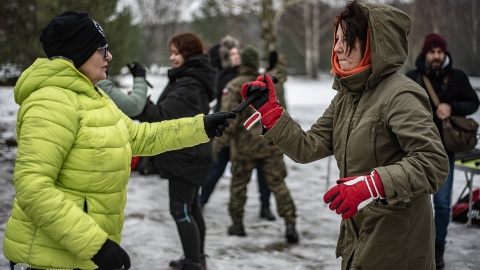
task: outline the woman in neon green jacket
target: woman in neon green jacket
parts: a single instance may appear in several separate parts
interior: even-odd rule
[[[4,246],[5,257],[11,262],[11,269],[17,263],[27,263],[35,269],[129,269],[131,264],[127,253],[119,246],[124,219],[123,210],[126,203],[126,187],[130,174],[130,162],[132,155],[154,155],[167,151],[189,147],[209,141],[209,137],[220,136],[228,125],[228,118],[235,117],[230,113],[219,113],[206,116],[201,114],[193,117],[151,124],[147,123],[138,124],[133,122],[115,106],[114,102],[100,89],[94,86],[99,81],[105,79],[108,62],[112,59],[102,28],[85,13],[67,11],[54,18],[44,30],[41,39],[47,58],[39,58],[21,75],[14,90],[15,101],[20,105],[17,118],[17,133],[18,149],[14,175],[16,194],[11,216],[5,229]]]

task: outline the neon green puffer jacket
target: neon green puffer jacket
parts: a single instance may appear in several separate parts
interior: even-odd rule
[[[108,237],[119,244],[124,220],[123,212],[126,202],[126,187],[130,174],[130,163],[132,155],[155,155],[163,152],[192,146],[210,141],[204,130],[203,115],[158,123],[134,123],[116,107],[112,100],[102,91],[98,89],[68,61],[59,59],[51,60],[42,58],[37,60],[20,77],[14,90],[15,101],[20,105],[17,118],[17,131],[18,149],[14,175],[16,193],[12,213],[5,230],[4,253],[7,259],[17,263],[27,263],[35,268],[48,269],[65,269],[70,268],[93,269],[98,268],[91,260]]]

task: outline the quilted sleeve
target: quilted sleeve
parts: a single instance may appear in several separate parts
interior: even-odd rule
[[[199,114],[194,117],[189,117],[172,120],[167,120],[155,123],[146,123],[146,122],[139,124],[132,121],[125,116],[124,115],[124,120],[127,124],[130,136],[132,149],[132,155],[147,156],[156,155],[167,151],[176,150],[193,146],[208,142],[210,140],[206,134],[203,121],[204,116],[203,114]]]

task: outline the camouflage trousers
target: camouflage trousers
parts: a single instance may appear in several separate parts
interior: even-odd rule
[[[289,190],[284,180],[287,174],[285,165],[283,155],[274,155],[264,159],[248,160],[232,160],[231,170],[232,176],[230,190],[229,213],[234,224],[235,223],[241,223],[243,220],[244,208],[247,197],[247,186],[250,180],[253,170],[258,164],[261,169],[267,184],[270,189],[274,194],[279,215],[285,219],[285,223],[295,223],[296,219],[296,209]]]

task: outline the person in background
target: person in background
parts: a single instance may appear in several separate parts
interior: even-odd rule
[[[464,116],[472,114],[476,112],[480,104],[478,96],[472,87],[467,76],[463,71],[453,68],[453,62],[451,54],[447,50],[447,42],[441,35],[434,33],[429,33],[425,38],[422,50],[416,60],[416,68],[407,72],[407,76],[416,82],[425,89],[430,98],[430,103],[434,111],[433,118],[437,128],[443,141],[442,124],[442,120],[448,119],[451,116]],[[451,215],[451,202],[455,157],[455,153],[451,153],[447,150],[449,165],[449,173],[445,183],[433,196],[436,235],[435,240],[435,255],[436,269],[444,269],[445,264],[443,258],[446,241],[447,231]],[[437,107],[434,103],[426,87],[423,76],[430,81],[440,103]]]
[[[215,90],[217,103],[214,109],[215,112],[220,111],[223,92],[226,84],[233,79],[238,76],[238,69],[241,63],[240,52],[240,45],[239,41],[231,36],[227,35],[221,40],[220,44],[211,48],[209,52],[211,63],[217,71],[215,79]],[[230,148],[228,136],[223,136],[213,141],[214,158],[210,166],[209,173],[206,181],[201,190],[200,201],[202,208],[206,205],[216,185],[222,176],[230,159]],[[257,168],[257,175],[260,197],[261,206],[260,211],[260,217],[272,221],[276,219],[270,209],[270,198],[271,192],[266,183],[260,167]]]
[[[126,94],[116,87],[114,82],[108,79],[100,81],[96,86],[100,88],[114,101],[117,106],[123,113],[132,118],[138,116],[143,110],[148,98],[147,93],[147,89],[148,85],[146,79],[146,69],[140,64],[136,62],[132,62],[130,71],[133,76],[134,81],[133,86],[131,93]]]
[[[207,143],[210,137],[221,135],[228,125],[228,118],[236,116],[228,113],[219,113],[205,116],[201,113],[193,117],[152,124],[132,122],[96,84],[106,78],[108,62],[112,59],[104,32],[100,25],[85,13],[74,11],[66,11],[52,19],[43,30],[40,39],[47,58],[39,58],[22,73],[14,89],[15,102],[20,105],[17,116],[17,134],[18,148],[14,172],[15,195],[12,212],[5,229],[3,252],[13,270],[16,264],[27,263],[34,269],[100,269],[104,270],[129,269],[131,264],[128,254],[120,245],[126,199],[126,188],[130,174],[130,160],[132,155],[150,155]]]
[[[260,168],[271,191],[274,193],[277,205],[278,214],[285,219],[285,236],[288,243],[298,243],[299,237],[296,228],[296,209],[289,190],[284,180],[287,174],[286,167],[283,158],[283,153],[275,147],[270,147],[266,145],[261,137],[261,128],[258,124],[249,131],[245,129],[244,124],[253,111],[250,107],[246,107],[232,123],[228,133],[229,142],[231,146],[231,169],[232,175],[230,189],[229,213],[233,223],[228,229],[228,235],[246,236],[245,229],[243,223],[244,208],[247,197],[247,186],[250,180],[253,168]],[[247,82],[254,79],[259,75],[258,71],[259,65],[259,56],[257,51],[251,47],[246,47],[241,55],[241,65],[239,69],[239,75],[233,80],[228,83],[222,99],[222,111],[232,111],[242,102],[241,89],[242,85]]]
[[[399,72],[408,54],[408,34],[412,23],[407,14],[396,8],[383,4],[349,1],[336,17],[332,55],[333,88],[338,92],[322,116],[306,131],[278,104],[274,84],[269,76],[259,76],[256,81],[242,85],[242,95],[245,100],[257,88],[266,87],[268,93],[261,99],[251,104],[261,115],[261,123],[264,129],[263,137],[269,145],[274,145],[293,160],[300,163],[308,163],[333,155],[336,159],[340,175],[335,185],[326,192],[322,200],[342,218],[336,252],[336,257],[342,257],[341,269],[396,269],[431,270],[435,268],[434,255],[434,242],[435,236],[431,196],[443,185],[448,174],[448,159],[433,119],[428,95],[420,86]]]
[[[169,265],[170,269],[206,269],[206,264],[204,248],[205,242],[205,224],[198,200],[200,186],[205,182],[212,157],[212,151],[211,144],[202,144],[191,148],[174,151],[155,156],[153,163],[161,177],[169,180],[170,213],[175,221],[183,249],[184,258],[171,261]],[[142,122],[161,122],[167,120],[189,117],[199,114],[209,114],[209,104],[214,98],[214,79],[215,73],[209,62],[208,56],[203,53],[204,49],[203,43],[198,36],[192,33],[182,33],[171,38],[169,44],[171,69],[168,70],[168,83],[159,98],[156,104],[147,104],[137,119]]]
[[[287,104],[285,98],[285,94],[284,83],[286,82],[288,74],[286,65],[286,61],[283,55],[279,54],[275,51],[270,51],[268,58],[268,66],[265,71],[271,76],[275,76],[278,81],[275,86],[276,91],[278,100],[282,107],[287,111]]]

